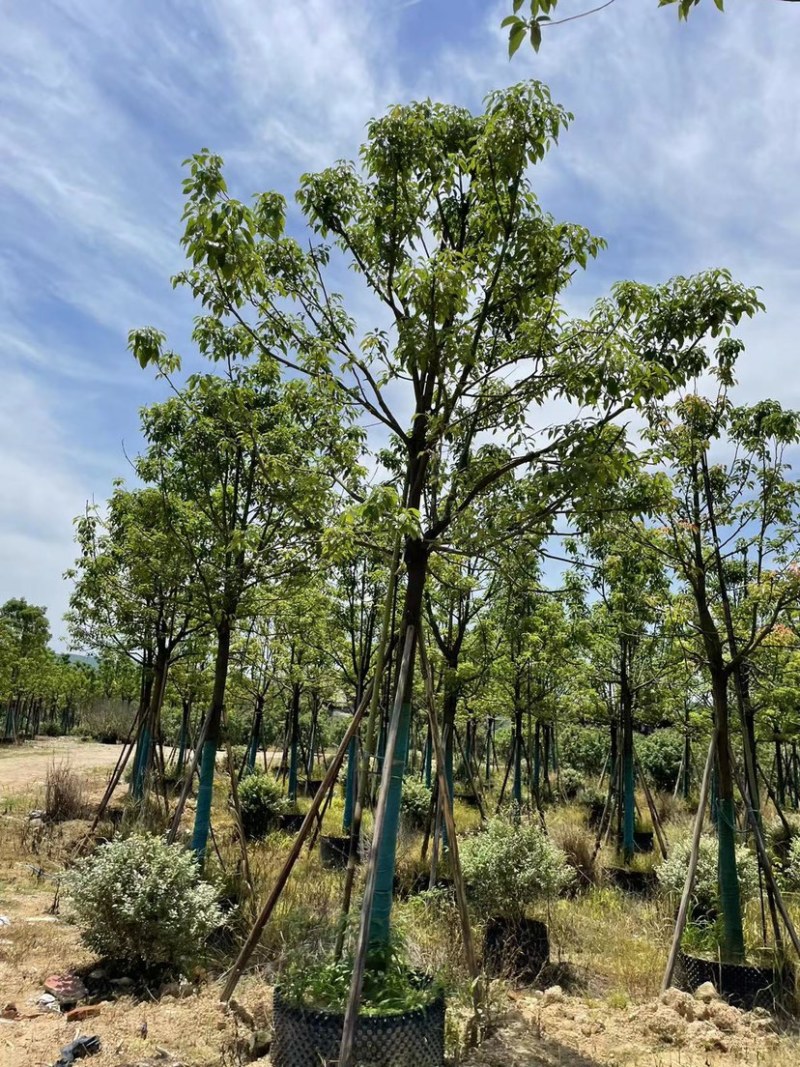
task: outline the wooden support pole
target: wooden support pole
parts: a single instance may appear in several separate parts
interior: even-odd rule
[[[634,758],[636,771],[641,782],[650,814],[656,836],[663,858],[667,860],[667,845],[665,836],[662,829],[654,801],[641,764],[634,747]]]
[[[716,747],[716,730],[712,734],[702,780],[698,807],[694,823],[689,863],[670,950],[662,984],[662,993],[670,987],[675,967],[688,912],[689,902],[694,884],[698,863],[700,842]]]
[[[426,652],[422,633],[420,633],[418,644],[420,663],[425,683],[429,719],[435,755],[440,798],[448,837],[451,865],[461,926],[465,955],[470,976],[475,980],[479,977],[479,972],[471,926],[465,885],[461,869],[456,829],[451,799],[446,784],[444,747],[439,733],[432,674]],[[475,981],[473,986],[475,1014],[478,1018],[483,998],[479,983]]]
[[[388,800],[392,782],[393,764],[399,729],[402,708],[405,701],[406,684],[412,664],[415,640],[415,627],[409,624],[405,632],[402,659],[396,683],[394,704],[385,746],[381,781],[374,821],[372,846],[367,871],[353,970],[345,1015],[339,1054],[339,1067],[350,1067],[353,1046],[369,945],[369,934]]]
[[[302,850],[303,844],[311,828],[320,807],[339,770],[351,738],[355,733],[369,704],[372,686],[371,682],[354,715],[331,763],[325,778],[313,800],[271,893],[256,921],[230,972],[221,996],[222,1002],[227,1002],[233,994],[242,972],[250,958],[290,876],[292,870]]]
[[[197,744],[194,750],[190,769],[186,775],[182,789],[166,840],[168,844],[174,843],[179,829],[182,815],[203,750],[211,718],[210,711],[204,718]]]

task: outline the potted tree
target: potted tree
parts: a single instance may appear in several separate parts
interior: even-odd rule
[[[485,831],[464,841],[461,852],[463,874],[476,909],[486,920],[484,939],[484,966],[493,973],[511,973],[518,977],[536,978],[549,959],[549,941],[546,923],[528,916],[529,909],[558,895],[573,877],[564,855],[550,840],[536,822],[527,820],[516,822],[508,818],[496,817],[489,822]]]

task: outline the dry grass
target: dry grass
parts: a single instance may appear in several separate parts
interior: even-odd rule
[[[62,822],[79,818],[84,814],[85,804],[85,795],[82,779],[72,771],[68,763],[53,761],[48,770],[45,784],[44,811],[47,818],[53,822]]]

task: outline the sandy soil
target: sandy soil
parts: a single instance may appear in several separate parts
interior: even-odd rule
[[[77,932],[62,915],[49,915],[61,858],[86,830],[85,820],[61,824],[33,856],[18,813],[10,813],[0,820],[0,1014],[0,1060],[0,1067],[52,1067],[62,1048],[80,1034],[100,1036],[104,1051],[83,1062],[99,1067],[237,1067],[250,1061],[267,1067],[269,1059],[252,1060],[244,1051],[253,1034],[250,1017],[258,1030],[269,1029],[271,991],[255,977],[244,979],[236,993],[247,1018],[220,1008],[218,984],[207,976],[185,1000],[163,995],[156,989],[137,999],[110,989],[95,1015],[80,1022],[41,1008],[38,1003],[47,976],[54,973],[88,973],[97,962],[81,945]],[[525,989],[498,997],[494,1031],[480,1047],[469,1052],[453,1067],[743,1067],[797,1067],[800,1045],[796,1036],[779,1030],[765,1014],[745,1014],[720,1003],[710,1005],[674,991],[662,997],[617,1003],[600,990],[574,995]],[[58,739],[43,739],[23,747],[0,749],[0,796],[10,799],[37,794],[52,759],[68,761],[75,771],[84,772],[92,788],[99,788],[119,755],[120,747]]]
[[[0,802],[19,794],[36,792],[44,785],[48,768],[53,762],[68,764],[74,772],[87,772],[92,778],[102,777],[113,769],[119,757],[122,746],[80,741],[74,738],[59,737],[55,738],[41,738],[18,745],[5,745],[0,748]]]

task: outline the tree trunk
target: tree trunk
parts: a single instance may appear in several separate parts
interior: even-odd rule
[[[183,771],[189,740],[189,736],[192,704],[191,700],[184,698],[182,701],[182,713],[179,743],[179,750],[177,762],[177,776],[181,777]]]
[[[391,782],[387,798],[382,837],[376,867],[374,900],[369,929],[369,943],[383,947],[388,946],[390,937],[390,922],[403,778],[408,750],[411,715],[411,699],[414,669],[414,648],[422,612],[422,604],[428,561],[426,549],[421,539],[408,539],[405,550],[407,580],[403,608],[403,632],[410,626],[414,628],[410,664],[405,680],[396,742],[391,765]],[[401,677],[398,660],[397,678],[399,683]]]
[[[192,848],[202,863],[204,858],[209,834],[216,757],[219,744],[230,654],[231,633],[229,621],[226,616],[217,628],[217,645],[211,707],[206,735],[201,756],[200,777],[192,841]]]
[[[717,821],[719,856],[718,876],[723,925],[722,956],[725,961],[742,962],[745,954],[741,901],[736,862],[736,820],[733,771],[731,766],[727,679],[724,673],[716,672],[712,678],[712,694],[715,716],[717,784]]]
[[[622,847],[624,862],[629,865],[633,858],[635,846],[635,779],[633,737],[633,698],[628,671],[629,651],[627,643],[624,639],[621,643],[620,676],[620,701],[622,748]]]
[[[292,689],[292,699],[290,713],[288,796],[293,802],[297,800],[298,782],[299,744],[299,734],[300,730],[299,723],[300,699],[301,688],[299,682],[294,682]]]

